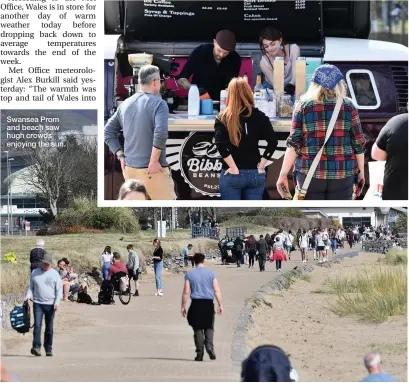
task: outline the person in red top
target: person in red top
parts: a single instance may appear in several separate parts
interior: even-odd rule
[[[113,255],[113,263],[109,269],[108,274],[108,280],[110,280],[113,275],[120,272],[124,272],[126,274],[128,273],[127,268],[124,262],[122,262],[120,254],[116,252],[114,252]]]

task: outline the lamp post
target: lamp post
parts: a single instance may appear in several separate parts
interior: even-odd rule
[[[8,227],[10,228],[10,224],[12,224],[11,231],[12,237],[14,234],[14,230],[12,204],[12,196],[10,188],[10,184],[11,166],[11,161],[15,160],[13,159],[15,158],[8,158],[7,166],[8,186],[8,202],[10,205],[10,219]]]
[[[9,160],[8,155],[9,151],[4,151],[5,154],[6,152],[6,165],[7,183],[7,232],[8,236],[10,234],[9,225],[10,218],[9,213],[9,205],[10,207],[9,200],[9,173],[8,175],[9,171]]]

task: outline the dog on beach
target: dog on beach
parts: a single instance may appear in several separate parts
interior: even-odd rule
[[[78,293],[77,303],[81,303],[93,305],[101,305],[98,303],[93,301],[91,297],[88,293],[87,290],[87,286],[82,287],[82,285]]]

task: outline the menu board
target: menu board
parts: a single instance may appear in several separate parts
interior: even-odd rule
[[[287,0],[199,1],[142,0],[138,1],[127,1],[126,35],[130,35],[134,38],[144,41],[210,41],[220,29],[228,29],[234,31],[239,42],[256,42],[260,31],[266,26],[270,26],[280,29],[288,41],[309,42],[319,42],[321,37],[321,9],[322,5],[320,1]]]

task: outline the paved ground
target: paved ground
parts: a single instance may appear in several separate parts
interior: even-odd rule
[[[246,299],[255,291],[277,275],[273,264],[268,264],[265,272],[261,273],[255,268],[213,265],[221,287],[225,310],[224,315],[216,318],[215,333],[215,348],[217,361],[209,361],[207,354],[203,363],[193,361],[195,354],[192,330],[180,315],[180,304],[183,276],[170,276],[165,282],[164,297],[154,297],[154,285],[145,283],[141,285],[141,297],[133,298],[128,306],[121,305],[118,300],[115,306],[93,306],[73,304],[71,310],[75,310],[94,325],[77,327],[74,322],[63,334],[56,334],[54,342],[54,358],[36,357],[29,355],[32,338],[31,332],[26,338],[25,342],[11,355],[3,355],[3,360],[11,374],[15,375],[22,381],[239,381],[239,370],[233,370],[231,358],[232,339],[237,319]],[[283,272],[301,263],[299,252],[295,252],[292,261],[283,263]]]

